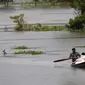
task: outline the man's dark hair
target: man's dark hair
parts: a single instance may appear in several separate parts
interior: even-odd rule
[[[77,49],[73,48],[72,47],[72,51]]]

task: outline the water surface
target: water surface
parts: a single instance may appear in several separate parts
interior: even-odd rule
[[[10,53],[14,52],[15,50],[11,49],[15,46],[22,45],[26,45],[32,49],[30,50],[42,50],[47,53],[46,54],[40,55],[16,55],[8,54],[8,57],[6,57],[0,56],[0,84],[3,85],[85,85],[85,74],[84,76],[85,70],[83,69],[77,69],[73,68],[70,66],[71,62],[69,59],[69,61],[65,61],[53,64],[53,60],[62,58],[66,58],[68,57],[70,52],[71,52],[71,48],[77,45],[85,45],[85,35],[83,34],[78,33],[62,32],[19,32],[21,33],[15,32],[0,32],[0,53],[2,56],[2,50],[5,49],[6,49],[7,52]],[[77,48],[77,51],[82,52],[85,50],[85,48]]]

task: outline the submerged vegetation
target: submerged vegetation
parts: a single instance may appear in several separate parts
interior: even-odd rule
[[[13,16],[9,17],[14,21],[12,22],[16,23],[15,31],[58,31],[67,30],[67,27],[71,32],[71,30],[75,31],[76,30],[80,31],[84,31],[85,27],[85,0],[41,0],[43,1],[38,0],[34,0],[30,2],[28,2],[20,3],[21,6],[27,8],[28,6],[28,8],[32,6],[37,7],[37,6],[40,7],[46,7],[61,6],[65,6],[63,7],[68,6],[74,8],[76,11],[77,9],[77,15],[74,19],[70,19],[67,25],[66,23],[66,26],[44,26],[40,24],[30,24],[26,22],[25,22],[24,18],[24,14],[16,15],[17,16]]]
[[[52,7],[56,7],[61,6],[62,7],[66,7],[70,6],[68,2],[64,1],[65,2],[55,2],[45,1],[41,1],[36,0],[29,2],[25,2],[20,4],[22,8],[23,7],[25,9],[29,8],[30,6],[30,8],[39,7],[40,8],[41,7],[45,8]]]
[[[13,19],[13,22],[17,24],[15,28],[16,31],[57,31],[66,30],[67,27],[69,30],[75,30],[73,31],[77,30],[80,31],[84,31],[85,27],[85,0],[56,0],[58,1],[54,0],[42,0],[41,4],[43,4],[45,1],[45,5],[46,3],[50,3],[50,5],[55,6],[57,4],[59,4],[59,7],[62,2],[63,4],[61,5],[65,4],[66,6],[66,3],[70,5],[69,6],[75,9],[77,9],[77,15],[74,19],[70,19],[68,23],[67,25],[66,23],[66,27],[64,26],[44,26],[40,24],[34,24],[36,25],[31,24],[31,25],[25,22],[24,19],[24,14],[22,14],[15,16],[9,18]],[[37,4],[41,3],[40,2],[40,0],[33,0],[36,8]]]
[[[20,51],[12,53],[14,54],[30,54],[35,55],[44,54],[44,52],[42,51],[35,51],[29,50],[31,51]]]
[[[64,26],[45,26],[38,23],[39,24],[29,24],[26,22],[25,22],[24,18],[24,14],[19,14],[21,15],[11,16],[9,17],[14,20],[13,21],[15,24],[16,22],[15,31],[59,31],[66,30],[66,27]]]
[[[85,48],[85,46],[74,46],[77,48]]]
[[[19,51],[12,53],[15,54],[30,54],[35,55],[44,54],[44,52],[42,51],[35,51],[33,50],[25,51],[25,49],[30,49],[26,46],[25,45],[21,46],[17,46],[12,49],[20,50]],[[21,52],[21,50],[22,50],[22,51]]]
[[[22,46],[17,46],[12,49],[28,49],[28,47],[24,45]]]
[[[26,28],[26,22],[24,20],[24,14],[19,14],[21,15],[11,16],[9,17],[14,21],[12,22],[16,23],[16,25],[15,30],[19,31],[23,31],[24,28]]]
[[[13,0],[0,0],[0,5],[1,3],[5,5],[5,7],[8,7],[9,5],[9,3],[13,3]]]
[[[1,2],[0,0],[0,4],[4,4],[5,6],[16,5],[20,5],[21,9],[24,8],[25,9],[39,7],[39,8],[42,7],[46,8],[51,7],[55,7],[59,6],[64,7],[62,6],[66,7],[71,5],[69,5],[70,3],[66,1],[61,2],[63,1],[57,1],[51,0],[53,1],[48,0],[50,1],[42,0],[43,1],[37,0],[27,1],[15,3],[17,2],[13,0],[6,1],[8,0],[2,0]]]

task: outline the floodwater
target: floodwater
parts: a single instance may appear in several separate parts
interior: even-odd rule
[[[30,23],[34,23],[49,24],[56,24],[54,25],[58,24],[56,25],[60,24],[58,25],[62,24],[60,25],[65,24],[69,21],[70,18],[74,18],[76,15],[75,11],[73,10],[75,9],[69,8],[57,8],[53,9],[55,8],[45,9],[37,9],[33,8],[35,9],[21,10],[19,8],[19,10],[15,8],[13,9],[14,8],[7,9],[9,8],[5,9],[7,8],[0,8],[0,25],[3,25],[14,24],[13,21],[8,17],[11,16],[17,15],[23,13],[24,13],[25,17],[24,18],[26,22]]]
[[[68,57],[70,52],[71,52],[71,48],[77,45],[85,45],[85,36],[84,34],[65,32],[19,32],[21,33],[15,32],[0,32],[0,54],[2,55],[2,50],[5,49],[9,53],[8,56],[9,57],[5,57],[1,56],[0,59],[0,85],[85,85],[85,70],[83,69],[75,69],[70,66],[71,65],[71,61],[70,60],[56,63],[53,63],[53,60],[62,58],[66,58]],[[28,50],[40,50],[46,52],[46,54],[40,55],[12,55],[11,53],[15,51],[15,50],[11,49],[15,46],[19,46],[20,45],[26,45],[31,48]],[[82,52],[85,50],[84,48],[77,48],[77,51]]]
[[[85,85],[85,70],[83,69],[76,69],[71,67],[71,62],[70,60],[56,63],[53,63],[53,60],[62,58],[66,58],[68,57],[72,47],[79,45],[85,45],[85,34],[81,33],[62,32],[56,31],[58,32],[0,32],[0,85]],[[63,22],[63,23],[67,23],[69,18],[74,17],[73,13],[73,9],[68,9],[62,10],[64,9],[50,10],[43,10],[40,9],[36,10],[28,10],[30,11],[23,10],[25,11],[19,10],[15,10],[9,11],[11,10],[0,10],[0,23],[3,24],[12,24],[12,23],[9,18],[10,15],[13,15],[18,14],[24,12],[26,17],[29,17],[25,19],[30,23],[38,22],[45,23],[55,23],[59,22],[59,20]],[[10,53],[12,53],[16,51],[16,50],[11,49],[16,46],[20,46],[21,45],[25,45],[29,47],[30,49],[28,50],[35,50],[44,51],[45,53],[46,54],[38,55],[14,55]],[[3,57],[2,54],[2,50],[5,48],[8,54],[8,57]],[[81,53],[81,52],[85,51],[85,48],[77,48],[77,51]]]

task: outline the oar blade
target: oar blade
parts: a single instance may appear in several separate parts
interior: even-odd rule
[[[67,60],[70,60],[68,58],[64,59],[55,60],[52,62],[59,62]]]

